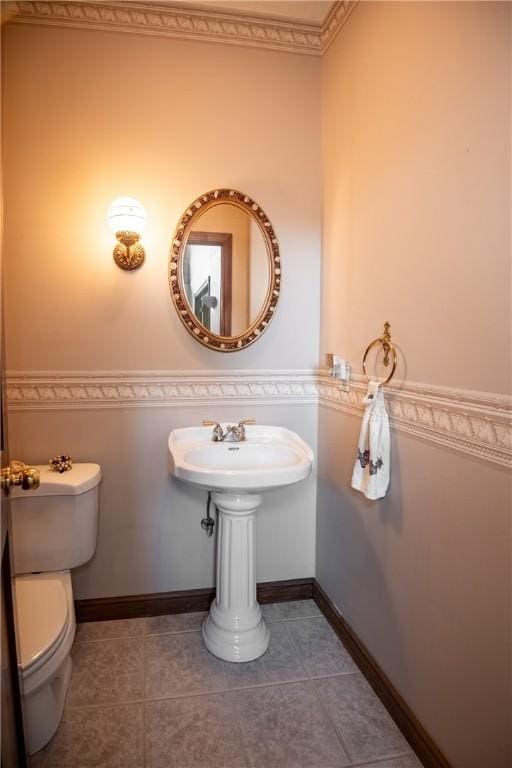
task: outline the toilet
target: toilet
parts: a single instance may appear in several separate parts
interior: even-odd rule
[[[72,665],[70,653],[76,630],[72,585],[70,569],[80,566],[92,557],[96,548],[101,470],[96,463],[73,464],[72,469],[61,474],[45,466],[36,466],[40,473],[40,487],[26,492],[14,487],[11,504],[13,559],[15,576],[14,583],[20,675],[26,737],[29,755],[36,753],[52,738],[61,720]]]

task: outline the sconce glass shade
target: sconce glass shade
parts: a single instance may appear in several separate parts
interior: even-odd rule
[[[110,206],[107,213],[107,217],[110,228],[114,233],[121,232],[134,232],[141,236],[145,230],[147,218],[146,213],[140,202],[133,198],[129,197],[120,197],[113,201]]]

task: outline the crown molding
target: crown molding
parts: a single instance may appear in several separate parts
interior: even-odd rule
[[[11,23],[33,24],[130,33],[243,45],[318,56],[323,54],[339,31],[356,4],[358,0],[338,0],[322,26],[209,10],[167,5],[150,2],[123,2],[116,0],[65,1],[31,0],[13,0],[5,4]]]
[[[347,0],[344,2],[336,2],[331,11],[324,22],[320,36],[321,42],[321,55],[325,54],[333,42],[355,8],[359,0]]]
[[[366,379],[360,375],[354,376],[348,391],[337,381],[320,372],[312,370],[251,370],[215,371],[70,372],[58,371],[9,373],[7,379],[7,395],[9,411],[58,411],[76,409],[128,408],[241,405],[317,405],[359,416],[363,413],[362,399],[366,391]],[[391,424],[397,431],[506,467],[512,467],[512,397],[499,394],[478,392],[410,382],[385,386],[386,400]]]

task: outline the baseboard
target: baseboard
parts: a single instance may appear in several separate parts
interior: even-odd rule
[[[451,768],[450,764],[382,670],[361,641],[317,582],[313,580],[313,598],[326,618],[329,622],[363,674],[423,764],[425,768]]]
[[[75,600],[76,621],[83,622],[131,618],[208,610],[215,595],[215,588],[166,592],[149,594]],[[313,578],[263,582],[257,584],[257,598],[260,603],[283,602],[294,600],[311,599],[313,595]]]

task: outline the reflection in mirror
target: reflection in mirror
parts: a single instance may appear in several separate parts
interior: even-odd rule
[[[169,263],[169,281],[172,298],[181,321],[192,335],[204,345],[219,351],[229,352],[241,349],[257,340],[268,326],[274,316],[280,293],[281,273],[279,245],[271,223],[259,205],[249,197],[235,190],[217,189],[200,196],[188,207],[178,223],[173,239]]]
[[[199,216],[188,236],[183,263],[183,283],[188,304],[194,315],[205,329],[222,336],[238,336],[252,325],[262,310],[267,292],[269,276],[268,256],[264,239],[259,226],[245,210],[229,203],[221,203],[210,208]]]
[[[188,303],[197,319],[206,329],[223,336],[231,336],[231,275],[232,233],[223,233],[192,231],[188,236],[183,265],[183,282]]]

